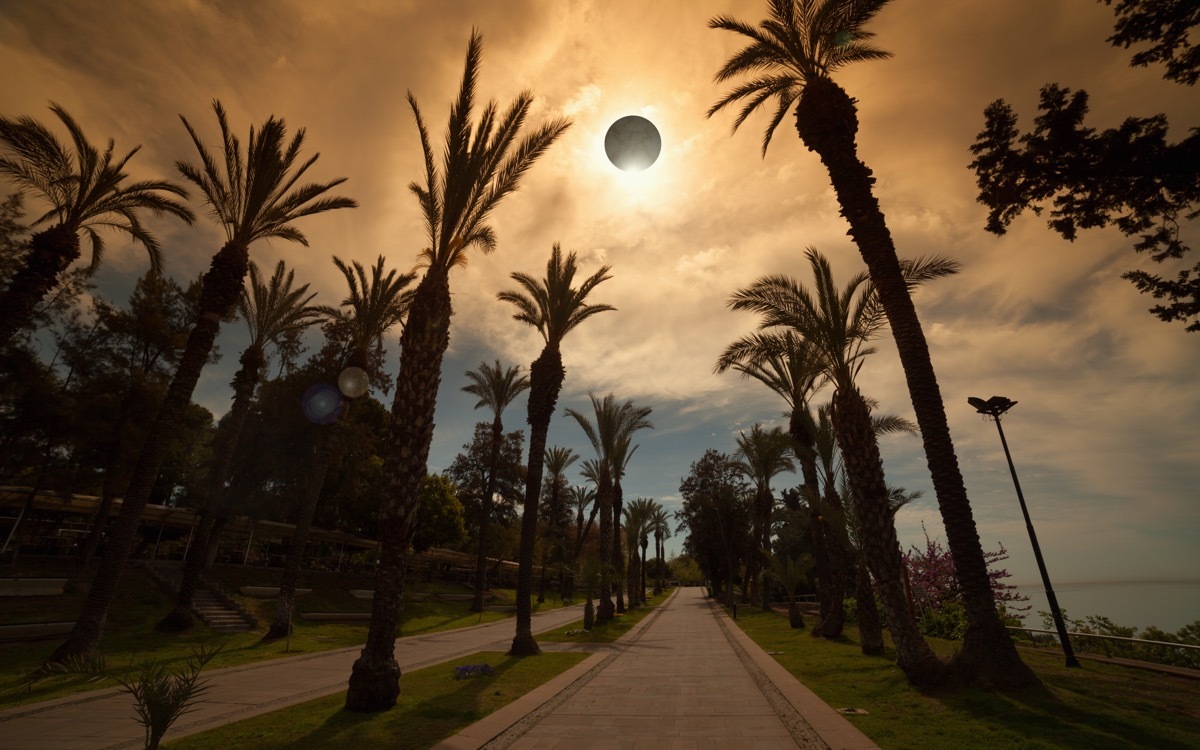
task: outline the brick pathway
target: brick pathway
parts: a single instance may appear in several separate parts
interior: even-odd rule
[[[210,688],[193,712],[184,715],[166,735],[168,740],[345,690],[352,664],[358,657],[361,646],[290,657],[236,667],[204,671]],[[95,750],[99,748],[142,748],[144,731],[136,721],[132,697],[114,688],[0,710],[0,747],[4,750]],[[396,656],[404,673],[482,650],[506,651],[512,643],[514,620],[510,618],[483,625],[397,639]],[[576,605],[533,615],[534,632],[551,630],[582,618],[582,606]]]
[[[577,750],[616,748],[657,750],[665,748],[751,748],[759,750],[782,748],[850,748],[865,750],[877,747],[761,650],[719,609],[710,605],[699,588],[683,589],[604,654],[598,654],[558,679],[437,746],[441,750],[464,750],[468,747]]]

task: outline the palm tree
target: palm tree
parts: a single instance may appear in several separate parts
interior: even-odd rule
[[[334,369],[340,379],[340,372],[351,367],[375,373],[376,383],[382,380],[380,369],[385,336],[389,330],[402,322],[412,298],[412,292],[406,288],[416,277],[411,273],[400,274],[394,269],[385,272],[385,257],[379,255],[369,274],[358,260],[348,265],[336,255],[332,261],[346,280],[348,291],[338,307],[321,306],[316,309],[325,320],[326,336],[340,342],[341,350],[336,356]],[[304,478],[300,504],[280,579],[280,590],[270,628],[264,637],[269,640],[285,637],[290,633],[295,601],[295,593],[312,523],[330,466],[336,462],[344,445],[344,431],[348,422],[349,403],[344,400],[333,424],[318,425],[312,458]]]
[[[660,506],[654,510],[651,520],[651,530],[655,537],[657,566],[654,591],[655,595],[661,594],[663,589],[663,565],[665,554],[665,539],[670,537],[670,522],[671,516],[664,507]]]
[[[614,568],[614,585],[616,600],[616,613],[625,612],[622,588],[622,577],[625,572],[625,563],[622,553],[622,538],[620,522],[622,515],[623,496],[621,480],[637,446],[632,445],[631,437],[627,435],[617,441],[610,457],[612,476],[612,517],[614,521],[612,541],[612,556]]]
[[[866,357],[875,350],[867,344],[885,323],[875,290],[864,273],[856,274],[841,290],[836,285],[827,259],[811,247],[806,252],[813,273],[815,293],[784,276],[767,276],[734,293],[729,304],[735,310],[751,310],[763,315],[759,328],[785,327],[796,332],[812,346],[834,388],[831,415],[842,459],[859,505],[858,521],[863,525],[864,548],[883,600],[898,654],[898,664],[915,684],[935,684],[944,678],[944,667],[924,640],[914,618],[907,609],[899,544],[891,517],[887,512],[886,485],[868,401],[860,394],[855,381]],[[958,263],[942,257],[904,262],[906,283],[913,284],[957,272]]]
[[[616,506],[619,476],[634,451],[630,449],[632,436],[637,430],[654,427],[647,418],[651,412],[651,407],[638,407],[631,400],[618,405],[612,393],[601,399],[589,393],[595,417],[595,425],[583,413],[567,408],[566,413],[575,419],[589,440],[597,454],[597,462],[594,466],[597,485],[597,504],[599,508],[599,552],[600,560],[598,622],[606,622],[612,619],[616,611],[612,598],[613,578],[620,573],[613,560],[620,557],[619,510]],[[614,548],[611,542],[614,538],[618,541]]]
[[[172,381],[134,469],[112,539],[72,633],[48,660],[59,663],[71,657],[84,657],[96,650],[117,584],[134,545],[140,517],[152,491],[169,442],[188,405],[202,369],[208,358],[221,323],[239,299],[248,268],[250,245],[258,240],[276,238],[307,245],[307,239],[293,223],[302,217],[357,205],[351,198],[325,195],[346,180],[342,177],[326,183],[297,184],[320,155],[298,162],[306,133],[299,129],[288,143],[284,120],[270,116],[258,131],[251,127],[245,152],[229,128],[224,108],[216,101],[213,106],[222,132],[222,161],[216,161],[186,119],[181,117],[200,155],[202,167],[179,161],[176,168],[202,192],[213,216],[224,228],[227,242],[213,258],[210,268],[205,274],[196,319]]]
[[[594,504],[597,498],[597,491],[584,485],[580,485],[570,488],[569,501],[570,505],[576,512],[576,537],[572,559],[577,559],[581,553],[582,547],[594,523],[599,510],[599,504]],[[599,460],[592,459],[583,462],[583,473],[598,485],[599,473]],[[591,512],[585,525],[584,516],[590,506]]]
[[[608,304],[588,304],[585,300],[598,284],[611,278],[609,265],[602,266],[576,288],[572,286],[577,269],[577,254],[571,251],[564,259],[559,243],[554,243],[544,279],[539,280],[527,274],[515,272],[510,276],[522,289],[502,291],[498,296],[500,300],[512,303],[517,309],[514,319],[536,328],[544,340],[543,350],[530,367],[532,387],[528,404],[527,422],[531,426],[522,527],[517,590],[516,632],[510,652],[514,656],[534,655],[541,652],[531,633],[531,609],[533,556],[537,533],[537,513],[541,490],[543,462],[549,426],[565,376],[560,347],[564,337],[582,322],[598,313],[617,309]]]
[[[471,382],[460,389],[479,398],[474,408],[488,407],[493,414],[488,474],[480,507],[478,521],[475,591],[471,612],[484,612],[484,592],[487,587],[486,548],[488,527],[492,513],[497,471],[503,434],[502,413],[519,395],[530,388],[529,378],[520,373],[520,365],[502,369],[498,358],[493,367],[482,361],[478,369],[465,373]]]
[[[565,470],[580,458],[572,449],[555,446],[545,450],[544,464],[548,477],[549,492],[548,519],[546,534],[547,538],[542,560],[542,569],[537,600],[539,604],[545,602],[546,570],[552,557],[557,557],[560,571],[559,588],[561,594],[564,590],[563,569],[565,524],[562,517],[563,503],[562,493],[566,487]]]
[[[629,567],[627,586],[630,607],[644,603],[645,578],[644,573],[644,557],[639,561],[637,549],[640,543],[644,547],[654,510],[660,507],[654,500],[640,497],[632,501],[624,510],[625,530]]]
[[[720,83],[748,73],[755,78],[734,88],[708,110],[709,117],[732,103],[743,102],[734,130],[764,103],[773,100],[778,104],[763,135],[764,156],[774,131],[795,102],[797,134],[808,149],[816,152],[826,167],[851,235],[867,266],[895,340],[908,385],[953,559],[960,577],[968,627],[953,666],[965,680],[1002,688],[1040,684],[1036,676],[1021,660],[995,608],[980,541],[948,427],[945,411],[926,341],[882,210],[873,192],[873,172],[858,158],[856,138],[858,123],[855,101],[830,77],[834,71],[854,62],[888,59],[890,54],[871,45],[872,33],[864,29],[889,0],[770,0],[770,17],[756,28],[728,16],[712,18],[709,27],[735,32],[750,40],[746,47],[733,55],[715,76]]]
[[[769,600],[762,577],[763,565],[770,553],[770,518],[775,502],[770,483],[776,476],[787,471],[795,472],[795,464],[788,455],[795,451],[791,436],[778,427],[766,430],[756,423],[748,436],[743,431],[737,440],[738,449],[736,453],[738,467],[755,486],[753,521],[753,542],[746,573],[746,583],[753,582],[763,610],[769,610]],[[749,603],[749,585],[743,587],[743,603]]]
[[[73,152],[63,145],[45,125],[29,117],[0,118],[0,144],[10,155],[0,155],[0,173],[8,177],[20,191],[28,191],[49,203],[50,209],[32,224],[56,223],[30,237],[28,254],[0,297],[0,347],[31,320],[37,304],[60,283],[60,275],[81,256],[80,232],[87,234],[91,245],[91,270],[98,268],[103,256],[104,240],[97,230],[103,226],[128,234],[148,250],[152,271],[161,272],[161,249],[155,237],[142,225],[139,213],[149,210],[156,215],[169,214],[192,224],[195,215],[174,197],[187,198],[185,189],[173,183],[160,180],[125,183],[128,178],[126,167],[140,145],[118,160],[114,153],[115,143],[110,139],[103,154],[89,142],[78,123],[60,105],[52,103],[50,108],[71,134]]]
[[[814,426],[809,406],[812,397],[827,381],[822,364],[814,347],[790,330],[753,333],[738,339],[725,350],[717,361],[716,371],[720,373],[732,368],[743,376],[758,380],[784,399],[788,407],[788,430],[801,466],[804,496],[811,498],[819,496],[819,489],[815,450]],[[837,638],[841,633],[844,622],[843,598],[846,579],[846,556],[837,537],[829,534],[816,502],[808,502],[814,564],[819,582],[818,593],[820,619],[811,632],[814,637]]]
[[[487,219],[502,200],[517,189],[521,178],[569,126],[568,119],[555,119],[516,142],[534,99],[531,91],[521,92],[502,116],[494,101],[485,106],[477,122],[472,123],[482,46],[481,35],[472,31],[459,95],[451,108],[441,170],[435,164],[435,153],[415,98],[407,94],[415,118],[425,162],[425,182],[409,184],[424,215],[429,244],[420,254],[428,269],[419,283],[401,340],[400,367],[389,438],[391,445],[383,469],[384,494],[379,507],[381,556],[367,642],[351,673],[345,706],[348,710],[377,711],[393,707],[399,692],[399,667],[393,656],[395,632],[409,542],[414,531],[422,481],[426,473],[443,356],[449,344],[449,329],[452,310],[449,286],[449,270],[466,262],[466,252],[474,246],[487,253],[496,248],[496,236]]]
[[[807,580],[809,573],[814,565],[812,558],[806,555],[800,559],[788,558],[782,558],[772,555],[770,559],[773,573],[785,590],[789,602],[788,615],[790,628],[801,629],[805,626],[799,607],[799,601],[796,595],[796,589],[799,585]]]
[[[173,632],[189,629],[193,624],[191,608],[194,595],[207,552],[212,531],[224,494],[231,464],[258,382],[267,363],[267,346],[278,346],[313,323],[317,312],[310,304],[316,294],[308,294],[308,284],[293,289],[295,271],[287,271],[284,262],[280,259],[270,280],[264,283],[256,263],[250,261],[248,288],[243,289],[238,302],[239,311],[249,330],[251,340],[239,359],[241,366],[231,382],[235,396],[229,413],[221,424],[214,442],[213,456],[210,464],[205,503],[184,563],[181,580],[174,607],[156,626],[158,630]]]

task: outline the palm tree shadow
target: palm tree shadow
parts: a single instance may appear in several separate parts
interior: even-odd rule
[[[494,668],[494,675],[457,681],[453,690],[441,692],[419,703],[406,702],[402,678],[401,683],[402,691],[396,707],[388,711],[377,713],[362,713],[340,710],[331,713],[321,725],[298,740],[296,744],[301,747],[342,747],[354,742],[356,733],[367,731],[363,725],[381,721],[395,724],[398,731],[418,718],[425,725],[422,734],[432,737],[435,731],[440,731],[440,736],[446,736],[485,717],[488,713],[483,710],[483,697],[495,691],[494,682],[515,664],[518,660],[506,658],[504,662]],[[446,670],[446,680],[452,680],[453,668],[448,665],[438,665]]]
[[[1076,747],[1086,747],[1090,750],[1123,750],[1130,747],[1153,747],[1159,750],[1186,750],[1195,746],[1174,739],[1164,722],[1161,731],[1147,723],[1136,723],[1122,717],[1101,711],[1083,710],[1063,701],[1049,686],[1041,685],[1004,693],[970,689],[960,692],[934,696],[952,710],[994,723],[1023,736],[1030,744],[1058,738]]]

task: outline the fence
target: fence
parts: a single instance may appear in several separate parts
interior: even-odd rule
[[[1143,639],[1129,637],[1067,631],[1067,635],[1073,639],[1097,639],[1105,655],[1111,657],[1115,656],[1191,668],[1200,668],[1200,645]],[[1057,631],[1030,628],[1019,626],[1008,626],[1008,629],[1030,633],[1051,636],[1050,640],[1057,642]],[[1080,652],[1095,652],[1088,643],[1075,644]],[[1110,642],[1116,642],[1116,646],[1110,646]]]

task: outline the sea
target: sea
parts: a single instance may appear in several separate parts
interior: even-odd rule
[[[1060,607],[1065,610],[1069,618],[1082,620],[1089,615],[1105,616],[1116,625],[1144,629],[1152,625],[1172,633],[1200,619],[1200,579],[1192,580],[1058,582],[1051,580]],[[1043,584],[1018,584],[1019,591],[1031,599],[1020,606],[1033,605],[1025,614],[1024,623],[1027,627],[1042,628],[1041,619],[1037,612],[1050,610]]]

